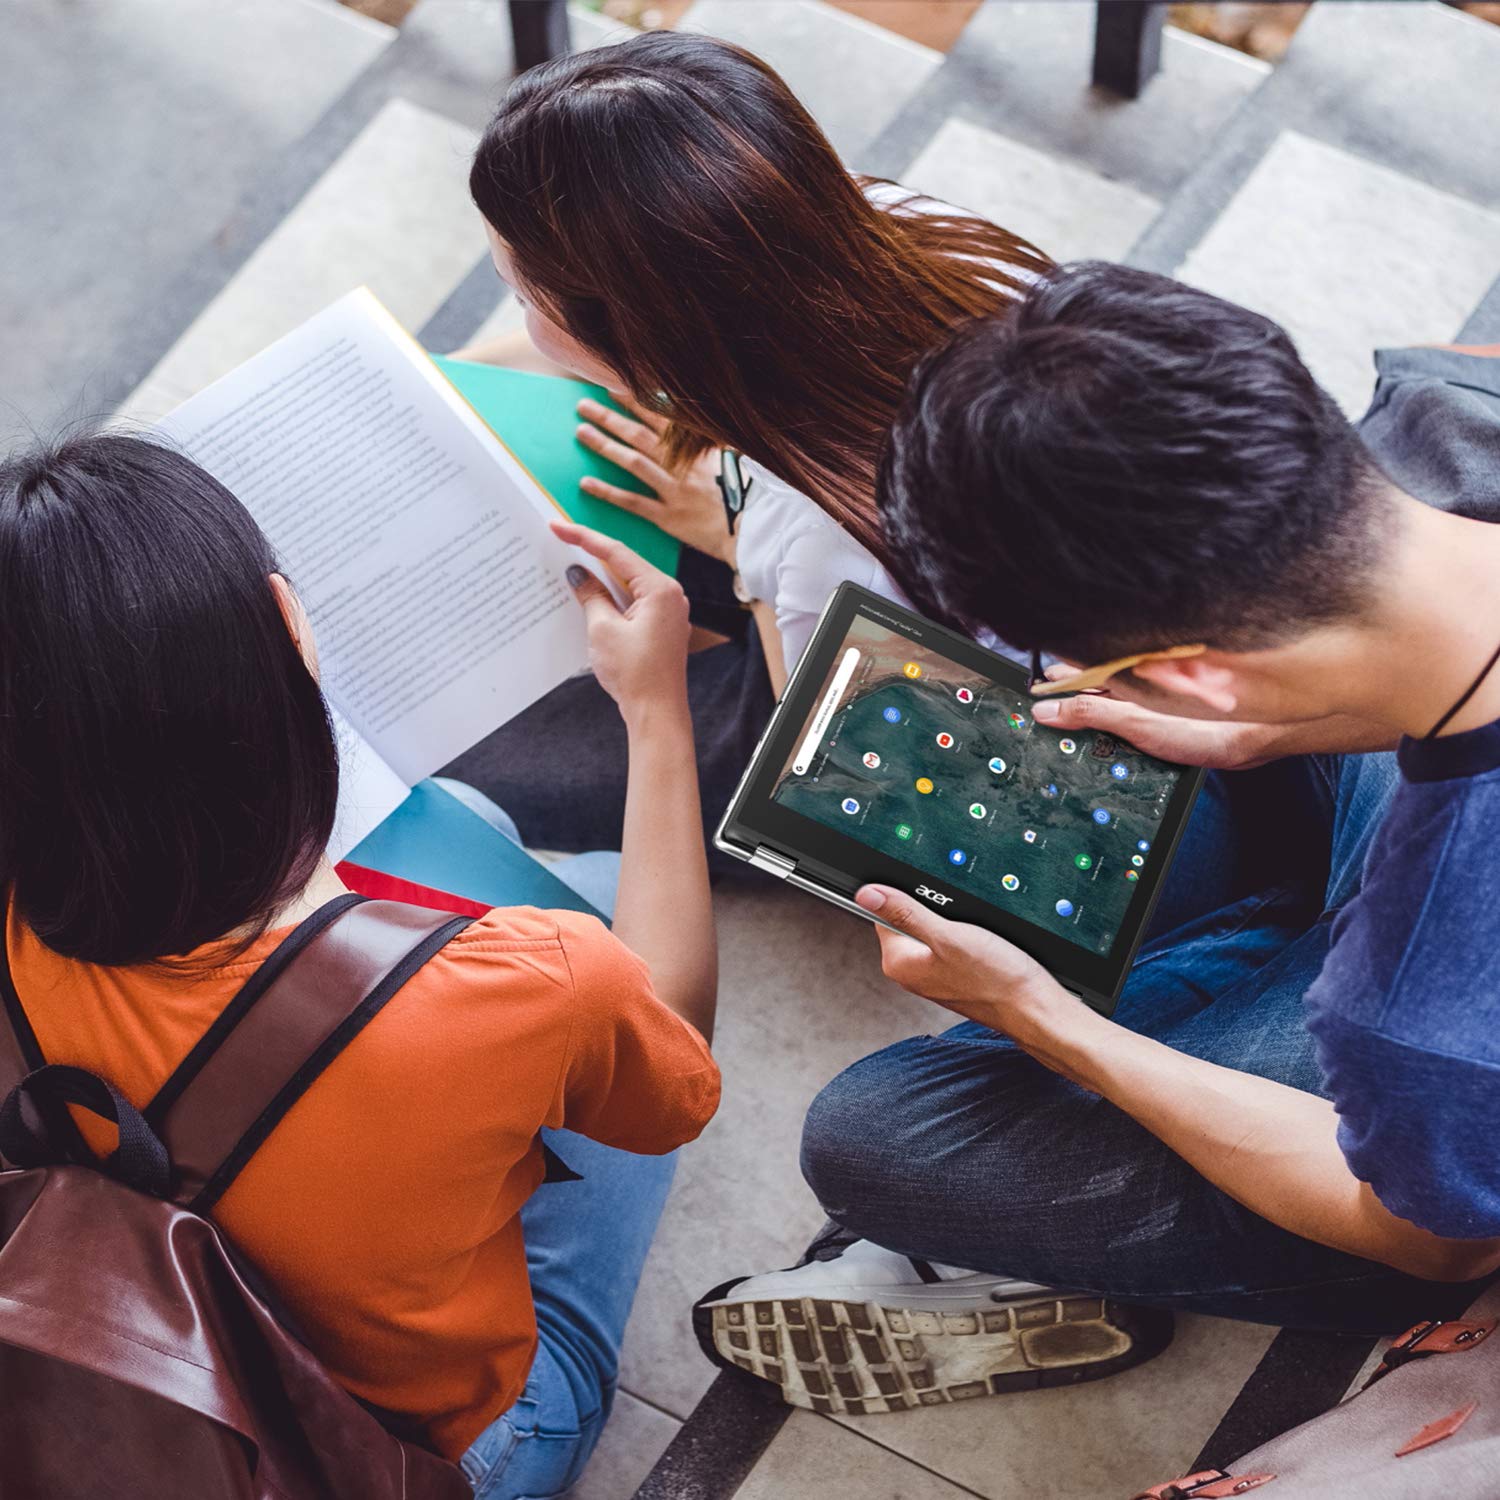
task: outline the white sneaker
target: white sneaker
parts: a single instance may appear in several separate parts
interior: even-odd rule
[[[795,1268],[730,1281],[708,1293],[694,1306],[694,1328],[708,1358],[775,1384],[789,1403],[825,1413],[870,1414],[1101,1378],[1144,1362],[1165,1348],[1172,1338],[1172,1314],[910,1258],[836,1233],[816,1242],[808,1260]]]

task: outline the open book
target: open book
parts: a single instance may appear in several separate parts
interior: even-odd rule
[[[274,546],[311,617],[319,648],[322,684],[333,710],[342,756],[340,810],[330,855],[340,858],[405,800],[410,788],[586,665],[584,621],[562,574],[572,560],[598,566],[557,540],[547,526],[561,508],[370,292],[361,288],[342,299],[181,406],[162,422],[160,432],[220,480],[251,512]]]

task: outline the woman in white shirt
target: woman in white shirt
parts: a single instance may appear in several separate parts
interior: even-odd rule
[[[699,654],[690,667],[707,812],[719,811],[833,587],[846,578],[899,599],[900,564],[883,542],[874,503],[876,466],[908,373],[957,323],[997,311],[1050,264],[1037,249],[984,219],[851,174],[779,76],[745,51],[706,37],[661,31],[552,62],[525,74],[508,90],[477,151],[469,180],[500,276],[516,290],[532,345],[553,364],[618,393],[637,420],[583,402],[579,438],[650,485],[652,498],[588,480],[589,492],[649,516],[688,545],[681,577],[724,644]],[[588,687],[571,684],[455,764],[454,771],[506,804],[534,808],[526,842],[557,848],[600,847],[624,782],[611,745],[598,743]],[[570,777],[550,810],[532,774],[564,764]],[[737,631],[730,579],[758,632]],[[725,503],[744,477],[743,510]],[[525,798],[505,794],[530,775]]]

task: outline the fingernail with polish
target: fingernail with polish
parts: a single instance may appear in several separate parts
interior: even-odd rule
[[[565,575],[569,584],[575,588],[581,587],[589,578],[588,571],[581,565],[575,563],[568,565]]]

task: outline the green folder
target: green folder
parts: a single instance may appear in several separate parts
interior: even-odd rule
[[[578,400],[587,397],[620,411],[603,387],[584,382],[433,356],[436,366],[572,520],[618,539],[664,572],[676,575],[681,545],[653,523],[579,490],[580,479],[589,476],[649,496],[648,486],[581,445],[576,438]]]

